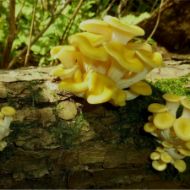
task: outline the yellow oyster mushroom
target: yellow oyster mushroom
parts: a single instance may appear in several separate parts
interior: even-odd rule
[[[91,104],[97,104],[106,102],[110,100],[111,100],[112,97],[114,93],[115,89],[115,82],[110,79],[107,77],[99,73],[93,72],[92,74],[91,72],[89,79],[88,78],[89,91],[87,93],[87,102],[89,102]]]
[[[148,66],[152,68],[158,67],[162,66],[163,62],[161,54],[158,52],[153,52],[155,53],[145,51],[143,50],[138,50],[140,51],[136,51],[136,55],[138,56],[140,60],[144,62]]]
[[[168,112],[163,112],[155,114],[154,119],[153,117],[153,122],[156,127],[156,128],[161,129],[166,129],[172,127],[176,118],[173,116],[174,115]]]
[[[176,134],[177,137],[184,141],[189,141],[190,139],[190,118],[185,118],[179,117],[181,118],[176,119],[174,123],[174,130]]]
[[[137,36],[143,36],[145,34],[143,29],[138,26],[134,25],[130,25],[126,23],[121,22],[120,20],[115,17],[113,17],[108,15],[104,17],[103,20],[111,26],[112,30],[112,41],[117,41],[121,43],[125,44],[134,37]]]
[[[176,115],[176,113],[180,105],[180,100],[184,97],[173,94],[169,93],[167,93],[163,95],[163,97],[166,101],[166,105],[168,109],[169,112],[172,113],[175,117]]]
[[[115,59],[118,63],[119,64],[128,71],[136,72],[140,72],[143,71],[144,67],[141,61],[134,57],[134,52],[130,50],[126,49],[126,47],[122,44],[121,43],[112,41],[113,42],[106,43],[105,42],[104,47],[108,54]]]
[[[190,101],[187,97],[182,99],[181,98],[181,103],[183,106],[184,107],[190,110]]]
[[[76,93],[80,93],[86,91],[88,88],[88,82],[85,80],[81,82],[77,82],[70,80],[66,81],[68,80],[63,80],[65,81],[61,81],[58,85],[58,88],[61,90],[69,91],[76,94]]]
[[[126,45],[127,48],[133,50],[138,51],[139,50],[143,50],[148,52],[152,52],[152,46],[149,44],[145,42],[141,43],[143,42],[128,42]]]
[[[156,130],[156,129],[155,125],[151,122],[149,122],[145,124],[144,127],[144,131],[150,133]]]
[[[152,90],[150,86],[150,85],[143,81],[140,81],[136,83],[132,85],[131,85],[129,89],[133,92],[140,95],[148,96],[152,94]]]
[[[1,113],[5,116],[10,116],[10,117],[16,114],[16,111],[13,107],[9,106],[5,106],[1,108]]]
[[[106,40],[104,36],[98,34],[94,34],[89,32],[80,32],[82,33],[78,33],[74,35],[80,36],[86,39],[87,39],[91,46],[95,47],[98,46],[102,45],[102,42],[103,44]]]
[[[159,160],[160,158],[160,153],[158,152],[152,152],[150,155],[150,159],[153,160]]]
[[[189,150],[182,148],[178,148],[176,149],[180,152],[179,153],[185,156],[190,156],[190,150]]]
[[[167,163],[171,163],[173,160],[171,156],[166,152],[162,152],[161,154],[160,152],[160,158],[163,162]]]
[[[162,97],[167,101],[172,102],[178,102],[183,98],[181,96],[174,94],[169,93],[165,93]]]
[[[90,92],[89,94],[88,92],[87,98],[87,102],[91,104],[97,104],[104,103],[110,100],[113,94],[113,90],[108,88],[109,87],[103,87],[102,92],[97,94],[96,93],[94,94]]]
[[[182,160],[175,160],[174,164],[173,164],[176,169],[180,172],[184,172],[186,169],[186,163]]]
[[[61,77],[63,79],[68,78],[72,78],[75,72],[78,67],[77,65],[74,66],[70,68],[64,68],[63,65],[59,65],[53,69],[51,73],[51,75],[58,77]]]
[[[118,89],[116,90],[114,90],[114,94],[113,94],[111,102],[113,105],[120,106],[125,106],[126,105],[126,101],[128,97],[126,93],[125,92],[125,91]]]
[[[76,48],[73,46],[69,45],[66,45],[62,46],[57,46],[52,48],[50,52],[51,56],[55,59],[59,59],[65,68],[69,68],[75,65],[76,64],[80,64],[82,61],[82,55],[81,57],[80,52],[76,51]]]
[[[106,41],[111,40],[112,31],[110,26],[105,22],[101,20],[93,19],[88,19],[90,20],[86,20],[80,23],[79,27],[81,30],[86,31],[88,32],[102,35],[106,40]]]
[[[71,36],[70,36],[68,40],[69,40],[69,43],[77,47],[84,56],[85,54],[85,56],[95,60],[104,61],[108,60],[108,54],[103,47],[99,46],[101,47],[93,47],[87,39],[82,36],[80,36],[76,34]]]
[[[159,113],[167,111],[167,107],[165,105],[157,103],[153,103],[148,106],[148,111],[154,113]]]
[[[164,162],[159,160],[155,160],[152,162],[152,166],[155,170],[159,171],[163,171],[167,168],[167,164]]]

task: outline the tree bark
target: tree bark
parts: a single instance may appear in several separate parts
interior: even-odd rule
[[[154,39],[160,44],[165,47],[170,51],[172,52],[185,53],[190,53],[190,23],[189,25],[190,17],[190,4],[188,0],[166,0],[161,8],[160,17],[159,23],[155,33],[154,32],[153,39]],[[140,25],[144,28],[146,32],[146,33],[147,38],[152,31],[155,25],[158,18],[159,11],[157,9],[148,20],[143,21]]]
[[[127,106],[120,108],[111,106],[110,104],[94,105],[89,105],[84,100],[75,97],[70,94],[57,92],[55,93],[48,89],[47,82],[50,80],[48,72],[53,68],[30,68],[11,71],[0,71],[0,106],[7,104],[16,107],[17,113],[11,126],[12,132],[6,139],[8,145],[0,154],[0,188],[35,188],[39,189],[60,188],[146,188],[187,188],[190,186],[189,177],[189,173],[179,174],[171,168],[161,173],[154,171],[151,167],[151,163],[149,159],[149,154],[155,149],[155,139],[144,132],[142,129],[144,123],[147,119],[148,114],[146,110],[147,106],[151,101],[145,102],[146,98],[140,97],[133,101],[128,102]],[[65,112],[56,108],[63,102],[71,102],[67,108],[66,103],[64,108]],[[71,118],[64,115],[72,110]]]

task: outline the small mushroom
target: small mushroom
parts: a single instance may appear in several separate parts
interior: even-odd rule
[[[173,126],[174,126],[174,130],[178,138],[179,138],[184,141],[189,141],[190,139],[190,118],[185,118],[181,117],[177,119],[176,119]]]
[[[188,118],[190,118],[190,101],[187,97],[182,99],[181,100],[181,104],[183,107],[183,109],[181,117]]]
[[[182,98],[183,97],[173,94],[167,93],[163,95],[163,97],[166,101],[166,107],[167,107],[169,112],[173,114],[175,117],[176,115],[176,113],[180,105],[180,101]]]
[[[84,31],[87,31],[88,32],[102,35],[107,40],[105,41],[111,40],[112,32],[111,27],[105,22],[101,20],[95,19],[88,19],[90,20],[86,20],[80,23],[79,28]]]
[[[186,169],[186,163],[182,160],[175,160],[174,165],[175,168],[180,172],[184,172]]]
[[[152,166],[155,170],[159,171],[163,171],[167,168],[167,164],[164,162],[159,160],[155,160],[152,162]]]
[[[5,117],[8,116],[6,117],[11,117],[15,115],[16,111],[13,107],[7,106],[5,106],[1,108],[1,112]]]
[[[153,121],[154,125],[159,129],[166,129],[172,127],[176,118],[169,112],[160,112],[162,113],[158,113],[154,116]]]
[[[151,122],[149,122],[145,124],[144,127],[144,131],[151,133],[156,130],[156,128],[154,124]]]
[[[150,155],[150,159],[153,160],[159,160],[160,158],[160,153],[158,152],[152,152]]]
[[[163,162],[167,163],[171,163],[173,159],[172,158],[167,152],[163,152],[161,153],[160,154],[160,158]]]
[[[141,95],[148,96],[152,94],[152,90],[150,86],[149,87],[149,83],[148,85],[147,83],[143,81],[140,81],[130,86],[129,90],[130,88],[130,92],[131,91],[134,93]]]
[[[167,111],[167,107],[165,105],[157,103],[153,103],[148,106],[148,111],[154,113],[159,113]]]

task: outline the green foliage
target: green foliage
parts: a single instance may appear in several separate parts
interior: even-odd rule
[[[100,17],[104,14],[110,14],[114,16],[124,16],[123,19],[124,22],[137,23],[144,19],[148,17],[148,13],[139,14],[146,11],[149,12],[153,9],[151,8],[158,6],[159,0],[154,2],[153,0],[149,1],[141,0],[143,1],[130,0],[126,2],[122,0],[116,1],[112,4],[113,0],[90,0],[86,1],[84,0],[76,16],[71,20],[73,13],[74,13],[79,2],[79,0],[74,0],[69,3],[63,11],[59,11],[64,7],[65,0],[15,0],[16,2],[15,10],[16,22],[16,33],[11,50],[10,60],[19,54],[21,50],[29,44],[29,40],[33,41],[42,31],[42,34],[30,48],[30,54],[29,65],[46,65],[50,64],[51,60],[49,53],[50,49],[54,46],[62,43],[67,44],[67,37],[79,31],[79,23],[84,20],[95,17]],[[0,0],[0,8],[1,12],[0,17],[0,64],[2,64],[3,53],[9,33],[9,2],[8,0],[6,1]],[[35,12],[34,25],[32,35],[30,40],[30,31],[32,20],[32,14],[35,7]],[[23,57],[18,57],[17,64],[15,67],[23,66],[25,55],[21,56]],[[128,17],[124,15],[135,12],[135,16],[130,14]],[[43,31],[47,26],[47,30]]]

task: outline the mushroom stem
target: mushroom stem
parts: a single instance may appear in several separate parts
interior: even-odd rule
[[[180,103],[178,102],[171,102],[167,101],[166,104],[167,109],[168,107],[168,113],[169,111],[172,115],[176,116],[176,113],[179,107]]]
[[[184,107],[182,113],[181,117],[186,118],[190,118],[190,110]]]
[[[127,88],[131,86],[131,85],[136,83],[140,81],[141,80],[145,79],[146,74],[148,73],[148,69],[144,68],[144,69],[143,71],[138,73],[132,77],[127,79],[122,79],[117,82],[118,86],[121,88]]]

